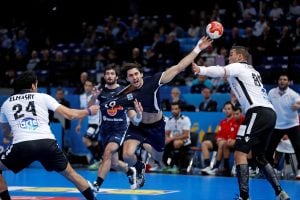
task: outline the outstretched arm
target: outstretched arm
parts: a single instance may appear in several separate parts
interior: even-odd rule
[[[177,64],[171,67],[164,72],[161,79],[161,84],[164,84],[169,82],[178,74],[187,68],[194,60],[201,51],[205,49],[212,44],[213,40],[209,39],[206,35],[205,37],[202,37],[198,42],[195,48]]]
[[[70,120],[75,119],[79,119],[84,117],[88,115],[94,115],[98,112],[100,107],[97,105],[93,105],[86,109],[71,109],[65,106],[61,105],[54,111],[60,114],[64,117]]]
[[[211,66],[207,67],[203,66],[198,66],[194,63],[192,63],[192,70],[194,73],[195,74],[204,75],[210,77],[226,77],[227,75],[225,67],[215,66]]]

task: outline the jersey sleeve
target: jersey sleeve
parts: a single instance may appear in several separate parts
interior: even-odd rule
[[[191,126],[191,122],[189,118],[187,117],[185,117],[184,120],[183,130],[190,130]]]
[[[241,67],[239,67],[239,63],[233,63],[228,65],[227,65],[224,67],[226,75],[227,76],[238,76],[241,72],[240,73]]]
[[[51,96],[47,94],[42,94],[43,98],[44,98],[44,102],[46,103],[48,109],[54,111],[58,108],[61,104],[60,104]]]

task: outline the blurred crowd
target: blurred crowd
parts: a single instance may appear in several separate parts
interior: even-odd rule
[[[191,8],[185,13],[176,14],[150,15],[134,14],[127,16],[108,15],[102,18],[96,18],[92,21],[76,21],[77,27],[76,37],[72,41],[66,40],[59,40],[52,34],[48,34],[46,29],[33,32],[29,24],[24,21],[16,21],[8,25],[0,25],[0,63],[1,87],[11,87],[14,77],[23,70],[33,70],[37,72],[42,86],[64,86],[75,87],[79,85],[78,78],[83,71],[87,72],[100,83],[104,66],[111,63],[136,62],[143,64],[145,75],[164,70],[176,62],[194,46],[193,39],[201,37],[205,34],[206,25],[213,20],[219,21],[224,25],[225,31],[222,37],[214,41],[213,45],[198,57],[196,62],[200,65],[226,64],[229,49],[233,45],[240,45],[247,46],[252,56],[251,62],[256,66],[261,65],[265,56],[289,56],[297,56],[300,52],[300,5],[299,0],[287,0],[265,1],[250,0],[246,1],[231,1],[227,5],[226,1],[212,1],[212,9]],[[197,79],[190,70],[186,70],[171,83],[175,85],[190,85]],[[287,71],[296,72],[289,66],[298,67],[289,61]],[[274,80],[266,80],[267,83]]]

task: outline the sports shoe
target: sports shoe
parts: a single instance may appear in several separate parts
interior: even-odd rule
[[[234,197],[234,200],[250,200],[249,196],[247,199],[244,199],[237,194],[236,193],[236,197]]]
[[[233,200],[245,200],[241,197],[237,197]],[[248,197],[246,200],[250,200]]]
[[[298,180],[300,180],[300,169],[298,169],[296,175],[295,179],[296,178]]]
[[[137,171],[137,187],[140,188],[144,186],[145,180],[145,176],[146,166],[144,162],[143,165],[141,169]]]
[[[98,161],[97,161],[87,167],[88,170],[98,170],[99,166],[100,165],[102,160]]]
[[[132,174],[128,176],[131,189],[135,190],[136,188],[137,190],[137,173],[135,168],[134,167],[130,167],[130,169],[132,172]]]
[[[205,175],[209,175],[208,174],[207,172],[212,169],[210,168],[212,167],[208,166],[206,167],[202,169],[201,168],[201,173]]]
[[[218,168],[214,168],[212,169],[207,171],[206,173],[209,175],[215,176],[217,174],[218,170]]]
[[[277,195],[276,200],[290,200],[290,198],[286,192],[282,190],[278,196]]]
[[[98,181],[94,181],[92,187],[93,191],[96,193],[100,191],[100,187],[97,182]]]

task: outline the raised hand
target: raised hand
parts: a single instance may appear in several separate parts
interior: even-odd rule
[[[141,104],[141,102],[140,102],[136,99],[135,98],[134,103],[135,108],[137,115],[137,117],[140,118],[142,116],[143,108]]]
[[[203,36],[200,40],[202,42],[198,42],[199,48],[202,50],[206,49],[206,48],[212,44],[213,40],[211,39],[207,36]]]

